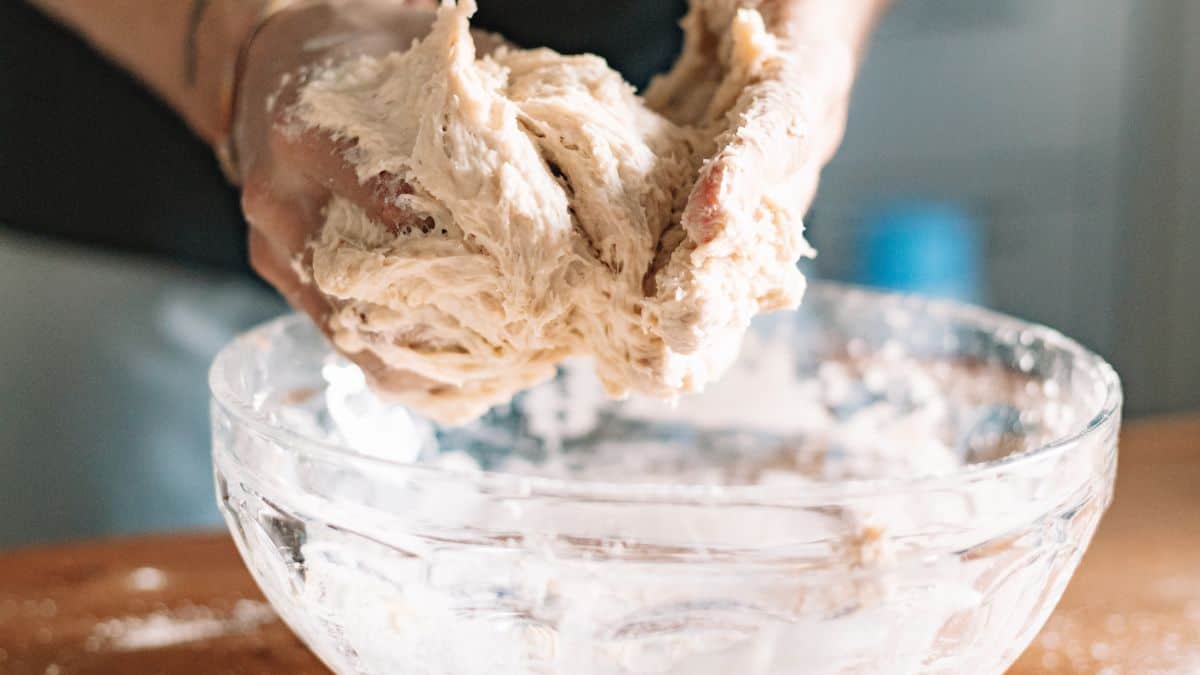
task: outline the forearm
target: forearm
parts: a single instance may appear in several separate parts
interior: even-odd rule
[[[216,144],[228,130],[234,71],[240,49],[267,7],[269,0],[29,0],[35,5],[77,32],[102,53],[131,72],[171,105],[203,139]]]
[[[796,59],[796,73],[813,107],[814,155],[822,165],[832,157],[840,143],[845,124],[852,88],[876,24],[890,5],[890,0],[780,0],[782,34],[791,43]]]
[[[850,47],[857,56],[864,50],[874,26],[890,4],[890,0],[775,0],[776,8],[781,14],[782,24],[787,27],[787,36],[799,42],[811,43],[816,42],[838,43]]]

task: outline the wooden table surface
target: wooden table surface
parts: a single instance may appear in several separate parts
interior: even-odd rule
[[[221,533],[141,538],[28,549],[0,554],[0,673],[43,675],[154,673],[173,675],[232,673],[304,675],[327,672],[273,615],[245,571],[230,540]],[[1127,425],[1122,441],[1116,499],[1057,612],[1009,675],[1084,673],[1091,674],[1200,673],[1200,416],[1155,419]]]

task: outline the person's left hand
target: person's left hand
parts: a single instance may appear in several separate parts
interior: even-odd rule
[[[821,170],[836,152],[842,140],[859,51],[870,23],[884,3],[880,0],[740,0],[734,3],[696,0],[706,11],[689,16],[693,37],[674,73],[651,86],[648,96],[650,103],[674,119],[732,115],[734,128],[720,137],[716,149],[702,169],[683,215],[684,225],[700,233],[708,232],[733,214],[751,212],[769,188],[786,182],[790,206],[802,216],[815,196]],[[742,7],[758,10],[767,32],[778,41],[779,57],[769,56],[756,64],[757,72],[740,81],[735,72],[721,88],[696,87],[695,81],[729,71],[729,63],[704,63],[705,59],[731,60],[727,51],[740,42],[728,33],[746,27],[734,20],[734,12]],[[742,46],[753,52],[743,35]]]

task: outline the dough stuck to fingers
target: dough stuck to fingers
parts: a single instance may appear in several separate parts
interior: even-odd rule
[[[386,368],[412,373],[427,386],[407,388],[376,384],[420,412],[445,423],[463,422],[552,375],[558,362],[575,355],[589,355],[610,396],[637,392],[665,398],[700,389],[732,363],[750,319],[759,312],[797,306],[805,286],[795,261],[812,252],[804,240],[794,180],[805,151],[803,100],[786,83],[788,59],[755,10],[727,11],[721,39],[714,39],[715,13],[698,1],[684,27],[691,32],[679,65],[648,90],[657,112],[597,56],[502,48],[480,58],[468,31],[474,0],[440,7],[432,32],[406,52],[337,63],[312,76],[289,115],[297,129],[317,128],[338,139],[363,183],[385,175],[404,182],[392,205],[420,216],[400,228],[376,222],[356,203],[336,196],[327,207],[324,226],[311,244],[311,279],[334,307],[327,327],[337,347],[348,354],[368,353]],[[688,101],[691,88],[704,92],[705,105],[671,109],[672,101]],[[700,48],[716,50],[716,66],[698,67]]]

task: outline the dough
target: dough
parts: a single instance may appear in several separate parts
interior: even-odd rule
[[[394,203],[415,217],[403,223],[377,223],[351,201],[333,198],[304,270],[335,307],[327,326],[337,348],[350,354],[366,352],[390,369],[417,374],[422,384],[387,392],[444,424],[465,421],[554,374],[557,363],[570,356],[589,355],[608,394],[617,398],[635,392],[666,398],[700,389],[731,364],[750,319],[759,312],[796,306],[805,287],[795,261],[810,252],[787,180],[798,165],[804,125],[797,93],[781,85],[788,62],[757,11],[725,1],[698,1],[685,21],[686,47],[676,67],[651,85],[644,101],[598,56],[503,48],[480,57],[468,29],[474,0],[441,5],[431,33],[404,52],[334,64],[311,77],[292,112],[296,124],[322,128],[352,146],[347,155],[363,181],[383,175],[404,185]]]

